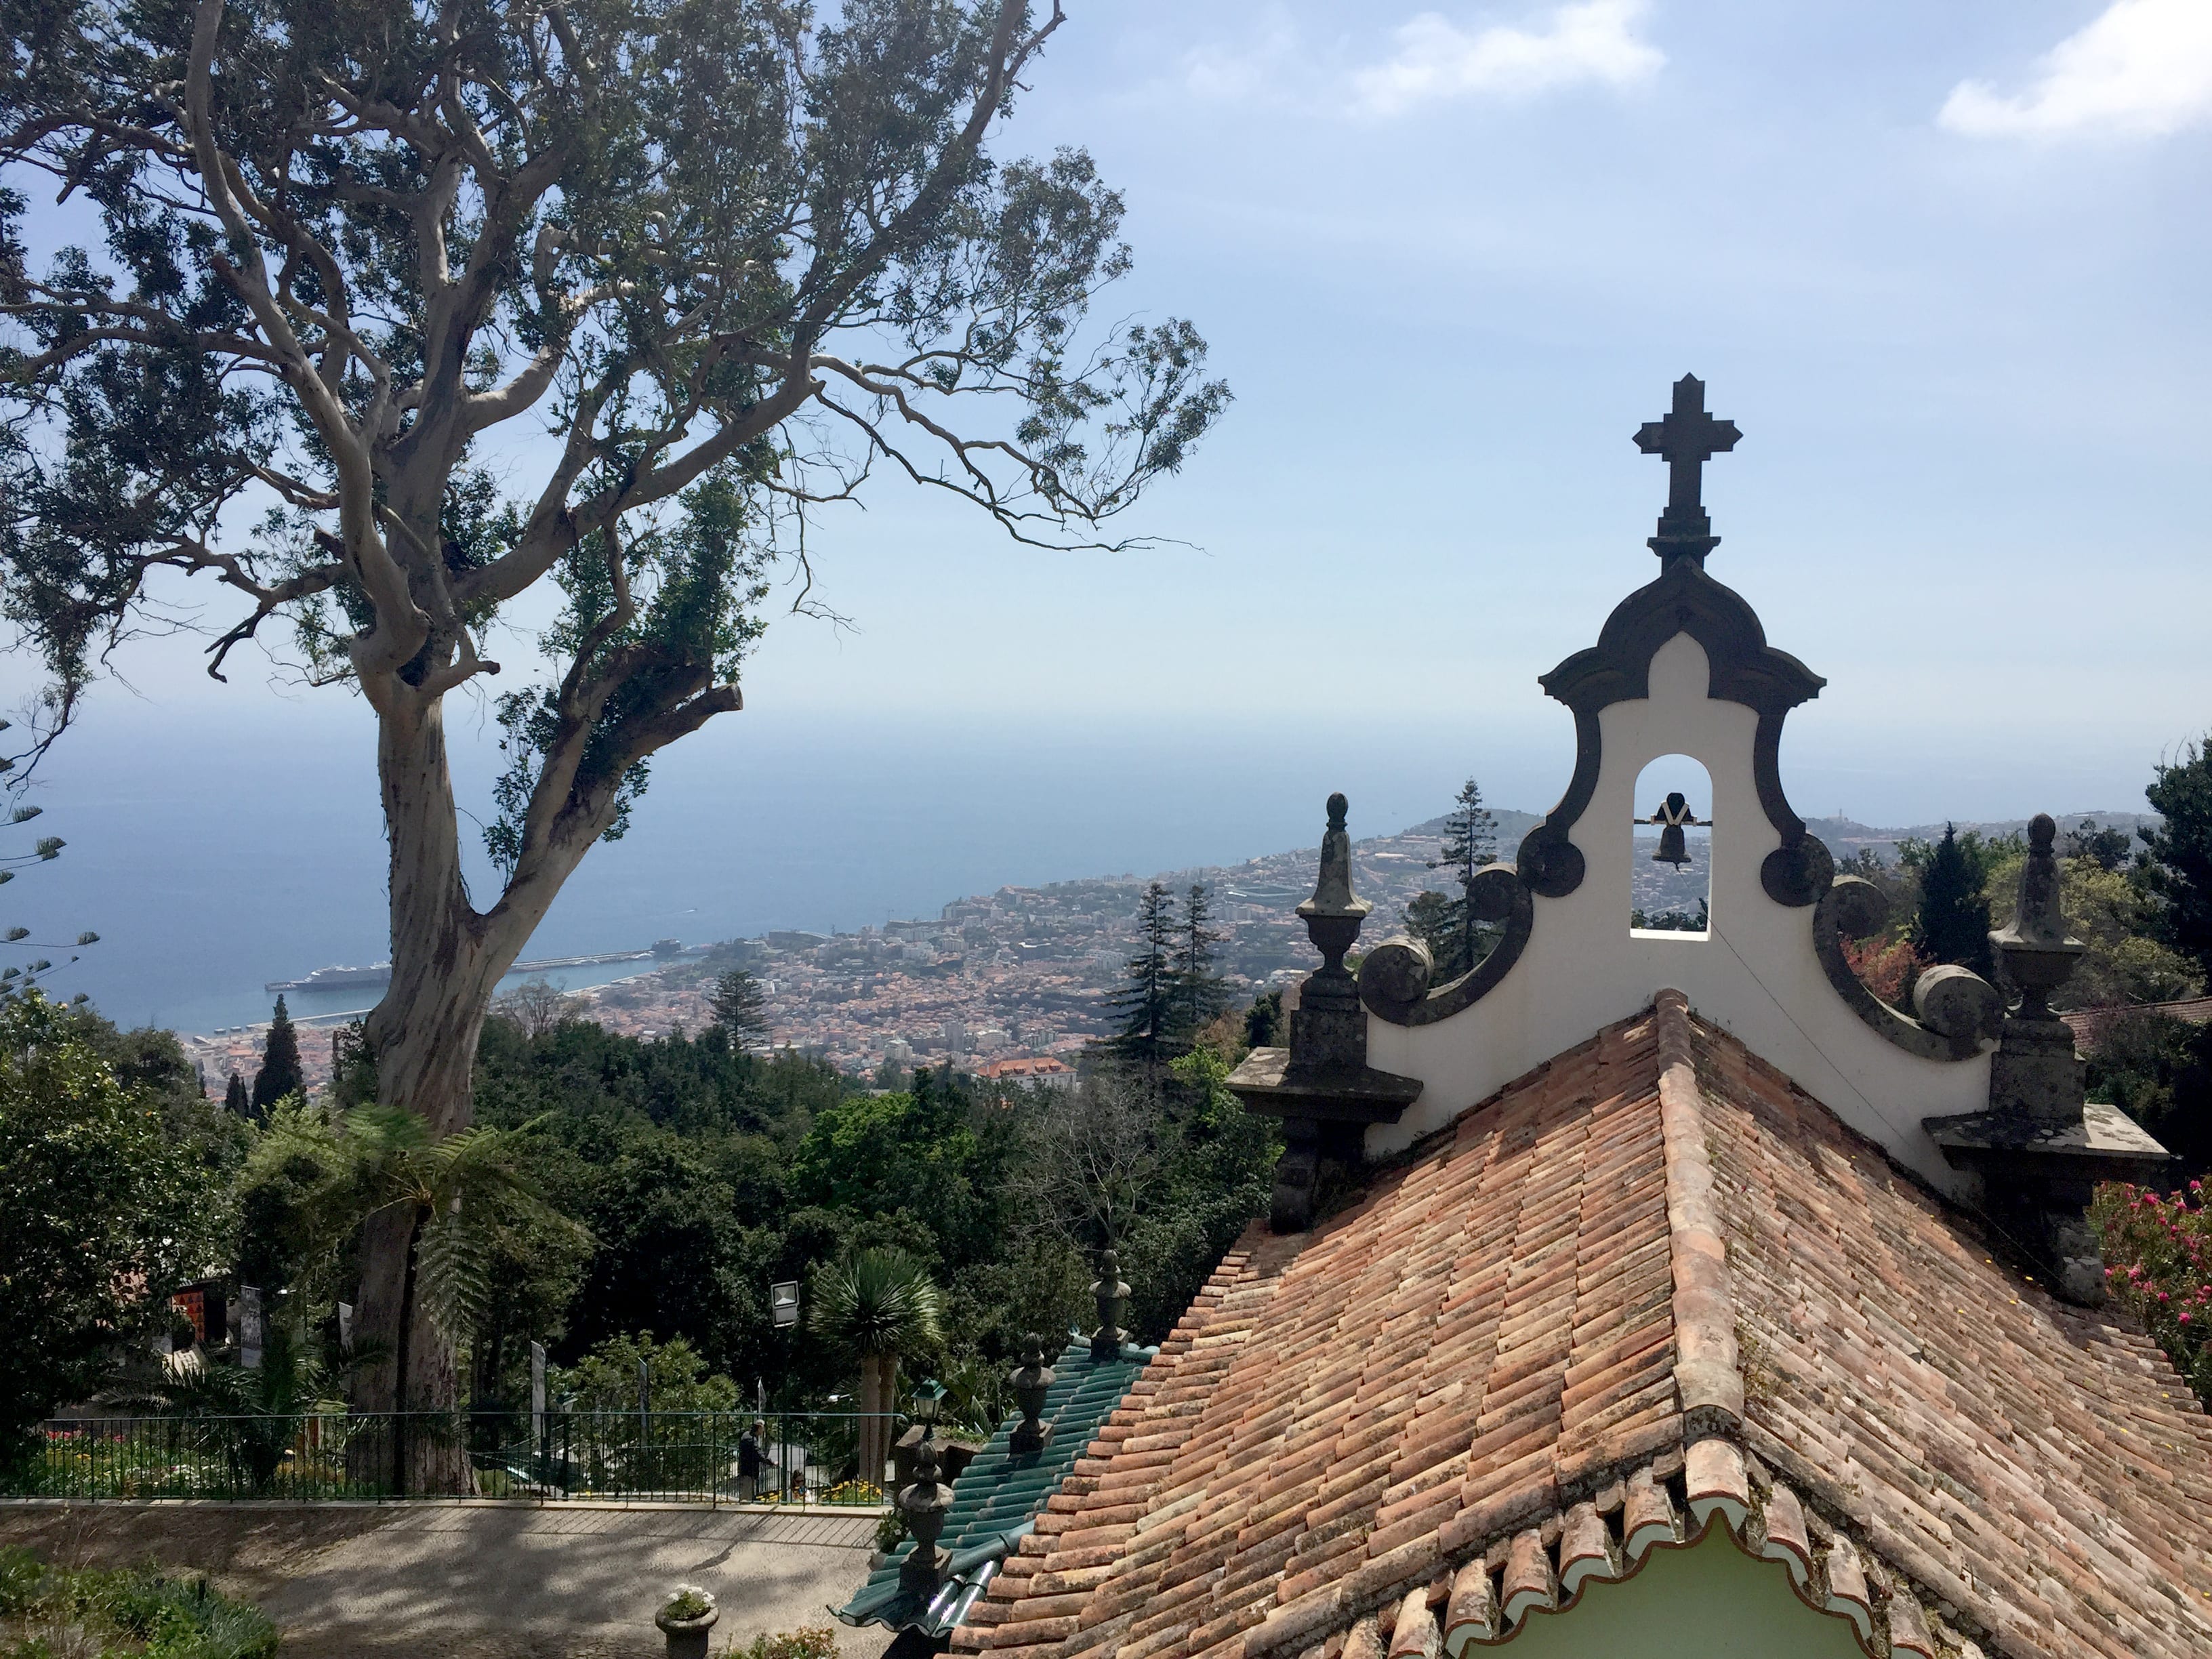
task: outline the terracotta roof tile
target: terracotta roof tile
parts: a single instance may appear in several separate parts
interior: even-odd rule
[[[2212,1428],[2163,1358],[2140,1334],[2061,1304],[1990,1259],[1970,1224],[1764,1063],[1664,993],[1656,1006],[1529,1073],[1369,1180],[1358,1200],[1305,1236],[1273,1238],[1255,1226],[1224,1261],[1091,1452],[1103,1470],[1039,1518],[1037,1577],[972,1613],[954,1648],[1006,1654],[1414,1659],[1505,1638],[1533,1607],[1555,1606],[1717,1521],[1751,1554],[1773,1562],[1808,1603],[1849,1616],[1869,1651],[1936,1656],[2177,1656],[2212,1651],[2212,1557],[2171,1518],[2212,1506]]]

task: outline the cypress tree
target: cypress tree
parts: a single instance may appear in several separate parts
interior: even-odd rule
[[[225,1107],[228,1111],[242,1117],[252,1115],[252,1109],[247,1086],[241,1074],[234,1070],[230,1074],[225,1097]]]
[[[1919,866],[1921,892],[1912,932],[1913,941],[1923,957],[1933,963],[1960,964],[1988,979],[1995,975],[1988,939],[1990,925],[1990,904],[1983,890],[1984,873],[1978,846],[1962,842],[1948,823],[1944,836],[1927,854]]]
[[[283,996],[279,994],[264,1047],[263,1063],[253,1081],[252,1098],[253,1115],[264,1118],[276,1102],[289,1095],[304,1094],[304,1082],[296,1030],[290,1019]]]

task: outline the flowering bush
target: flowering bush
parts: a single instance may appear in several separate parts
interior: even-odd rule
[[[2118,1183],[2100,1188],[2093,1214],[2101,1231],[2109,1283],[2115,1300],[2137,1312],[2148,1329],[2200,1396],[2212,1402],[2212,1347],[2206,1343],[2212,1328],[2212,1212],[2207,1209],[2201,1180],[2168,1199],[2153,1190]]]
[[[1847,963],[1862,984],[1881,1001],[1901,1007],[1924,963],[1910,939],[1877,936],[1863,940],[1844,939],[1841,944]]]

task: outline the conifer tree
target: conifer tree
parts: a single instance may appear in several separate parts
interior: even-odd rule
[[[1422,920],[1434,933],[1423,937],[1430,947],[1438,980],[1455,977],[1468,971],[1485,952],[1488,930],[1475,917],[1470,899],[1476,872],[1495,861],[1496,821],[1484,806],[1478,781],[1470,776],[1455,796],[1454,807],[1447,817],[1439,857],[1427,867],[1449,871],[1458,895],[1444,896],[1442,909],[1430,909]],[[1413,926],[1413,910],[1408,907],[1408,927]]]
[[[234,1069],[229,1077],[225,1098],[225,1107],[228,1112],[242,1117],[252,1115],[252,1108],[247,1085],[240,1073]]]
[[[1213,948],[1225,935],[1211,927],[1212,914],[1209,896],[1203,884],[1192,884],[1186,896],[1182,927],[1176,957],[1176,1001],[1180,1033],[1195,1033],[1220,1015],[1228,1006],[1226,987],[1221,977],[1213,972]]]
[[[766,1040],[771,1031],[764,993],[757,978],[744,968],[732,968],[717,977],[710,1000],[715,1025],[721,1029],[733,1047]]]
[[[1978,842],[1962,842],[1948,823],[1944,835],[1919,863],[1921,892],[1912,931],[1913,942],[1923,958],[1932,963],[1960,964],[1988,979],[1994,972],[1988,938],[1991,922]]]
[[[1108,1007],[1121,1022],[1111,1045],[1125,1056],[1153,1071],[1175,1056],[1179,978],[1176,965],[1178,933],[1170,889],[1157,880],[1148,885],[1140,901],[1139,915],[1139,945],[1125,969],[1126,984],[1107,999]]]
[[[304,1082],[296,1030],[289,1017],[283,996],[278,995],[264,1047],[263,1063],[252,1085],[252,1105],[254,1116],[266,1118],[271,1106],[289,1095],[304,1094]]]
[[[1432,890],[1424,890],[1407,905],[1404,918],[1407,933],[1429,951],[1432,963],[1440,965],[1449,960],[1456,946],[1459,927],[1457,908],[1444,894]]]
[[[2212,743],[2185,744],[2183,760],[2159,765],[2145,797],[2165,820],[2161,827],[2138,831],[2148,850],[2143,872],[2145,884],[2163,902],[2158,927],[2161,942],[2193,961],[2212,978]]]

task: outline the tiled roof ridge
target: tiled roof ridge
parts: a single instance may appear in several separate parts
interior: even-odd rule
[[[1740,1434],[1746,1394],[1736,1339],[1738,1310],[1713,1192],[1713,1173],[1707,1146],[1704,1103],[1696,1076],[1694,1036],[1685,994],[1667,988],[1657,993],[1653,1004],[1658,1048],[1658,1090],[1666,1166],[1666,1189],[1676,1352],[1674,1373],[1686,1443],[1710,1433]]]

